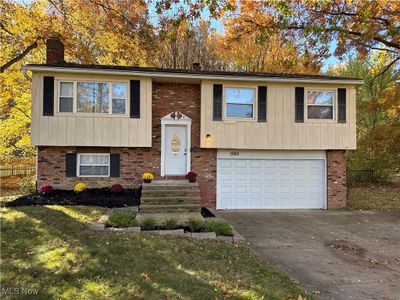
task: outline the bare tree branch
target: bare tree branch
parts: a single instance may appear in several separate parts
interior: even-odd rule
[[[0,73],[2,73],[8,68],[25,57],[27,55],[34,49],[38,47],[38,45],[37,41],[35,41],[26,48],[25,49],[24,51],[15,57],[10,60],[6,63],[0,67]]]
[[[400,57],[399,57],[395,59],[385,67],[383,71],[382,71],[376,75],[375,75],[373,79],[375,79],[380,76],[384,75],[396,62],[400,60]]]

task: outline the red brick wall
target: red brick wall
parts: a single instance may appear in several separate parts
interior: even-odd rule
[[[346,152],[343,150],[327,150],[327,183],[328,209],[335,209],[342,208],[346,207],[347,194],[346,173]]]
[[[38,147],[38,184],[48,183],[58,188],[72,189],[77,182],[85,182],[90,187],[105,187],[110,186],[114,183],[120,183],[127,187],[133,187],[141,183],[141,175],[145,172],[151,172],[155,175],[156,179],[160,179],[161,150],[161,118],[173,111],[179,111],[192,119],[191,136],[192,151],[191,160],[191,169],[199,174],[198,179],[200,186],[203,205],[215,207],[216,199],[216,149],[200,149],[200,85],[187,84],[153,83],[153,99],[152,108],[153,112],[152,125],[152,148],[123,148],[107,147],[103,148],[71,147]],[[120,153],[120,163],[121,169],[119,178],[87,178],[65,177],[65,157],[67,152],[103,152]]]

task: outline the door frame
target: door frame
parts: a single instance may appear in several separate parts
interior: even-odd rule
[[[166,139],[165,130],[166,126],[170,125],[179,126],[186,126],[186,173],[190,172],[191,164],[191,126],[192,120],[185,115],[179,112],[172,112],[161,118],[161,177],[167,176],[165,174],[165,161],[166,163],[165,150],[166,144],[165,137]]]

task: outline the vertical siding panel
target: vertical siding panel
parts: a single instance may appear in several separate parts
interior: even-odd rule
[[[121,129],[120,127],[120,146],[126,147],[129,146],[129,120],[128,118],[124,118],[120,120]]]
[[[84,144],[88,146],[93,145],[94,141],[94,122],[95,118],[85,118],[84,127]]]
[[[78,145],[85,145],[85,117],[77,117],[76,120],[76,126],[75,130],[76,142]]]
[[[276,117],[275,140],[276,138],[275,144],[276,142],[275,148],[280,149],[284,148],[283,147],[283,128],[284,124],[283,119],[283,101],[284,99],[283,94],[284,90],[282,87],[276,90]]]
[[[348,110],[349,108],[349,117],[350,115],[349,122],[349,126],[348,124],[349,132],[350,142],[349,142],[351,150],[356,148],[356,92],[355,88],[352,88],[347,90],[351,93],[350,94],[349,101],[347,107]]]
[[[112,145],[112,141],[113,135],[111,129],[111,120],[108,118],[104,118],[103,121],[102,139],[104,145]]]
[[[118,134],[121,130],[121,120],[118,118],[110,118],[111,124],[111,145],[114,146],[119,146],[120,144],[120,134]],[[144,137],[145,129],[144,131],[142,127],[142,134]],[[140,122],[140,124],[143,124],[143,122]]]
[[[103,118],[96,118],[95,120],[94,118],[93,132],[94,138],[93,136],[93,141],[94,145],[99,146],[103,146]]]
[[[58,122],[57,129],[57,145],[61,145],[63,146],[67,144],[66,142],[67,128],[67,121],[66,117],[61,116],[57,116],[57,124]]]
[[[54,144],[58,145],[57,140],[57,134],[58,128],[57,124],[58,118],[59,117],[53,116],[49,118],[48,119],[48,125],[49,131],[48,140],[49,144]]]
[[[276,86],[271,86],[271,88],[269,88],[269,95],[268,108],[267,112],[268,114],[268,118],[267,123],[269,124],[268,131],[268,148],[273,149],[275,148],[275,139],[276,119]]]
[[[67,121],[67,134],[66,139],[67,141],[67,145],[76,145],[75,133],[76,123],[76,117],[66,117]]]
[[[293,143],[291,139],[291,133],[290,112],[290,93],[289,89],[286,85],[282,90],[282,101],[283,115],[281,116],[282,122],[283,135],[282,138],[282,144],[285,149],[289,149],[291,148],[291,144]]]
[[[41,117],[40,119],[39,139],[40,145],[49,145],[49,118],[51,117]]]
[[[31,107],[32,111],[31,116],[31,143],[34,145],[38,145],[39,143],[40,116],[40,100],[38,100],[42,98],[42,88],[43,90],[42,76],[37,75],[33,73],[32,80],[32,102]]]
[[[137,119],[134,119],[130,118],[129,120],[130,128],[129,137],[129,141],[130,145],[136,145],[138,140],[138,132],[137,123]]]

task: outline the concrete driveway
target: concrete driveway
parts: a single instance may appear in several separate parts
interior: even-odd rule
[[[272,264],[300,283],[309,293],[313,293],[316,299],[400,299],[400,211],[388,211],[382,212],[372,211],[266,211],[220,211],[216,213],[229,221],[247,240],[252,248]]]

